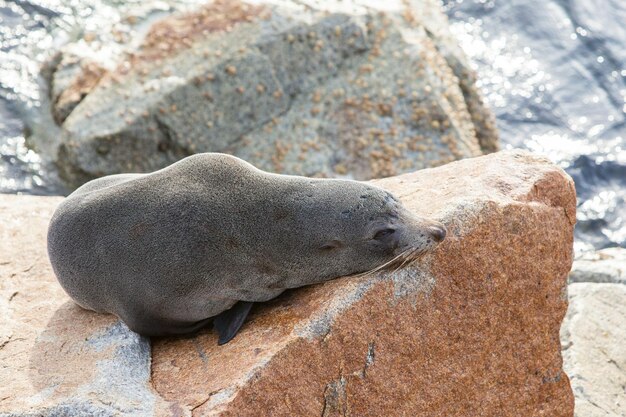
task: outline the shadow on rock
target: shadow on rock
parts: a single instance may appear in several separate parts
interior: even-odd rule
[[[111,356],[110,347],[104,349],[95,342],[98,336],[108,331],[118,321],[114,316],[95,313],[84,309],[69,300],[57,310],[48,323],[44,331],[38,335],[30,357],[29,376],[34,388],[44,391],[48,395],[60,396],[64,397],[75,392],[78,388],[92,381],[96,377],[97,363]]]

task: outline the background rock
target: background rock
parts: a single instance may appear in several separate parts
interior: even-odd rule
[[[386,11],[338,3],[279,2],[282,6],[219,1],[185,15],[173,16],[151,26],[141,45],[120,59],[117,68],[106,73],[93,85],[87,71],[57,97],[55,111],[63,121],[63,134],[58,163],[66,179],[74,186],[94,177],[120,172],[156,170],[195,152],[217,151],[235,154],[264,169],[275,172],[319,176],[342,176],[365,179],[388,176],[497,150],[498,144],[493,118],[483,104],[474,84],[474,75],[449,32],[446,19],[435,0],[407,2],[393,1],[381,5]]]
[[[107,71],[97,62],[95,58],[83,57],[73,50],[79,48],[66,48],[55,57],[51,63],[51,68],[46,69],[49,74],[50,93],[54,120],[60,125],[73,110],[98,83],[100,79]]]
[[[586,417],[626,416],[626,351],[625,347],[626,337],[626,286],[619,284],[575,283],[568,287],[570,305],[561,330],[565,371],[569,375],[575,396],[575,417]]]
[[[609,248],[585,253],[574,261],[569,277],[570,282],[582,282],[613,283],[626,284],[626,249],[622,248]]]
[[[337,280],[289,292],[267,304],[256,307],[241,333],[230,343],[219,348],[210,328],[190,337],[153,340],[150,378],[147,344],[109,316],[90,313],[74,306],[56,283],[46,259],[43,243],[47,221],[59,199],[2,196],[2,277],[0,284],[3,330],[8,335],[0,350],[0,380],[13,383],[0,386],[0,413],[20,415],[67,413],[153,415],[242,416],[251,415],[373,415],[452,416],[485,415],[511,416],[528,415],[572,416],[574,402],[567,377],[562,371],[558,331],[568,302],[564,297],[567,273],[571,264],[573,226],[576,201],[572,182],[560,169],[545,160],[522,153],[505,152],[375,182],[396,194],[412,211],[445,222],[449,236],[440,248],[415,265],[393,272]]]

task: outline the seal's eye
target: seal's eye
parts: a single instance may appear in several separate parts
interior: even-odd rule
[[[380,240],[394,233],[395,233],[395,229],[394,229],[389,228],[378,231],[374,236],[373,239],[376,240]]]

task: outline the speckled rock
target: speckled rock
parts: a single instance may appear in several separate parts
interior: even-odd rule
[[[626,417],[626,329],[626,287],[622,284],[596,283],[574,283],[568,286],[569,298],[569,307],[561,331],[565,372],[569,375],[575,396],[575,417]]]
[[[626,249],[617,247],[615,248],[609,248],[585,253],[574,261],[569,277],[570,282],[582,282],[613,283],[626,284]]]
[[[72,111],[97,84],[106,71],[93,57],[81,56],[80,52],[85,49],[68,47],[54,56],[43,70],[49,83],[49,92],[54,120],[60,125]]]
[[[498,142],[492,115],[483,104],[474,84],[474,75],[449,32],[446,17],[435,0],[393,1],[385,2],[274,2],[249,4],[219,1],[184,15],[175,15],[152,25],[140,45],[121,58],[117,68],[104,74],[84,97],[83,83],[75,83],[62,95],[82,98],[61,124],[64,132],[57,162],[66,180],[74,186],[98,176],[128,171],[139,172],[155,170],[196,152],[217,151],[237,155],[264,169],[281,173],[366,179],[389,176],[497,150]],[[360,3],[378,4],[378,10]]]
[[[44,241],[45,225],[59,199],[0,196],[2,241],[0,263],[3,279],[0,283],[3,329],[9,339],[0,344],[0,380],[16,383],[0,385],[0,413],[55,415],[60,408],[69,415],[94,414],[89,407],[108,407],[127,415],[192,416],[384,416],[388,415],[445,416],[497,415],[502,416],[572,416],[574,399],[560,357],[559,328],[568,304],[564,294],[571,260],[576,201],[572,180],[560,169],[544,159],[520,152],[504,152],[374,182],[396,194],[411,211],[445,222],[449,236],[439,248],[416,265],[370,276],[345,278],[288,292],[271,302],[254,308],[250,319],[232,342],[218,348],[215,334],[208,328],[192,337],[153,339],[150,386],[146,343],[109,316],[93,314],[73,306],[56,283],[45,257]],[[100,384],[106,374],[108,389]]]

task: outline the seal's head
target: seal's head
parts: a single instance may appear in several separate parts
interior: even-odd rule
[[[306,198],[300,198],[298,202],[298,214],[296,222],[307,226],[302,229],[295,225],[290,226],[300,235],[296,243],[292,240],[290,244],[299,246],[286,253],[297,253],[299,274],[308,275],[308,281],[324,281],[335,277],[399,266],[413,261],[434,248],[445,239],[446,231],[444,225],[438,222],[418,217],[411,213],[389,192],[362,182],[339,180],[309,180],[307,186],[299,188],[306,191]],[[283,264],[294,264],[289,261]],[[320,278],[311,279],[315,275]]]

